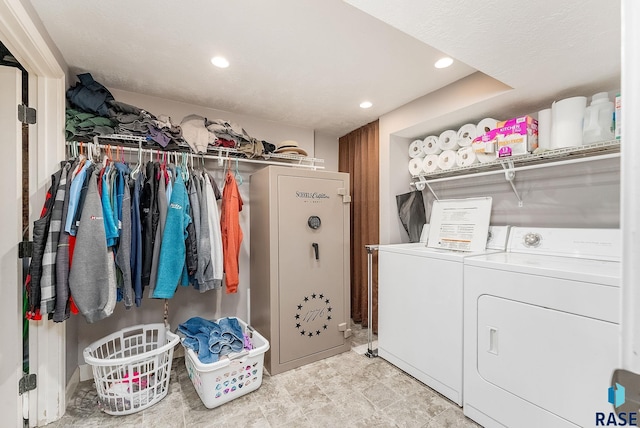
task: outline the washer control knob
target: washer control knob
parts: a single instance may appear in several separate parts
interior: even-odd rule
[[[541,241],[542,238],[540,234],[531,232],[526,234],[525,234],[523,238],[523,244],[527,247],[537,247],[540,245]]]

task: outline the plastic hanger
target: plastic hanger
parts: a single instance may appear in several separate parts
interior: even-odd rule
[[[234,175],[238,185],[240,185],[239,186],[243,184],[243,178],[239,171],[239,162],[237,158],[235,161],[235,170]]]
[[[141,145],[139,145],[138,150],[138,162],[130,174],[131,178],[135,180],[139,174],[142,163],[142,150]]]

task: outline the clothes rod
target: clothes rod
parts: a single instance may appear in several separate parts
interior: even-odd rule
[[[312,164],[294,163],[252,159],[225,155],[197,154],[190,152],[166,151],[154,149],[125,146],[90,143],[82,143],[83,145],[92,144],[102,149],[105,149],[109,147],[117,147],[125,151],[134,152],[148,153],[152,155],[155,153],[164,153],[172,155],[180,155],[184,153],[195,159],[206,159],[222,161],[227,160],[236,160],[239,162],[272,165],[276,165],[301,168],[320,169],[324,169],[324,166]],[[73,142],[66,142],[67,147],[76,144]],[[225,149],[220,149],[219,152],[225,152]],[[304,162],[302,159],[297,162]],[[316,162],[314,160],[310,162]]]

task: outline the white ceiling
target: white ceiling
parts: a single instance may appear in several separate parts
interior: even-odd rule
[[[73,74],[87,71],[108,87],[147,94],[309,128],[328,135],[341,136],[411,101],[453,83],[478,70],[515,89],[464,113],[478,116],[487,113],[521,114],[525,108],[536,108],[556,97],[618,87],[620,72],[620,4],[613,0],[537,0],[533,2],[497,0],[445,2],[430,0],[280,0],[269,2],[257,0],[233,1],[207,0],[176,1],[168,0],[105,1],[89,0],[30,0]],[[437,71],[432,65],[444,52],[457,60],[451,68]],[[225,55],[232,65],[224,70],[213,67],[209,61],[213,55]],[[375,106],[365,111],[357,106],[362,100],[370,100]]]

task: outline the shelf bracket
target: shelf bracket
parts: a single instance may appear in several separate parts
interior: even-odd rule
[[[505,175],[505,179],[509,182],[516,197],[518,201],[518,205],[520,208],[523,207],[523,202],[513,182],[515,175],[514,164],[512,160],[507,160],[501,164],[504,169]]]
[[[415,186],[416,190],[421,191],[423,191],[426,187],[430,191],[433,196],[434,196],[435,200],[439,200],[438,196],[436,194],[430,185],[427,181],[419,180],[421,181],[411,182],[410,185]]]

